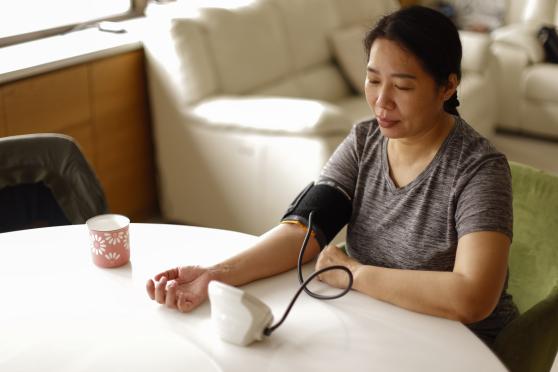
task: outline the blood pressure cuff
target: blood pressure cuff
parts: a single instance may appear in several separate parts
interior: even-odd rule
[[[298,195],[288,208],[281,221],[299,221],[308,227],[310,211],[314,211],[312,221],[312,228],[321,249],[325,247],[349,221],[352,211],[352,203],[351,199],[347,193],[332,182],[322,181],[317,184],[311,183]]]

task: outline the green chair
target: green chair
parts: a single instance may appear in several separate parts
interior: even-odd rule
[[[558,177],[519,163],[510,162],[513,188],[514,234],[509,263],[510,277],[508,289],[522,314],[501,331],[495,342],[493,349],[511,372],[546,372],[551,369],[558,347]]]

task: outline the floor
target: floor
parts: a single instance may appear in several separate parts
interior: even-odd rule
[[[500,134],[496,134],[492,139],[493,144],[508,157],[508,159],[514,161],[530,165],[541,170],[558,175],[558,142],[553,142],[546,140],[535,139],[522,137],[516,135]]]

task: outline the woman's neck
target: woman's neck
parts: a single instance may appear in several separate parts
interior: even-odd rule
[[[449,134],[454,124],[454,119],[452,115],[445,114],[436,125],[420,135],[411,138],[397,139],[389,139],[387,149],[387,155],[389,166],[389,174],[396,187],[403,187],[410,183],[427,168],[436,155],[442,144]]]
[[[442,144],[449,134],[454,124],[454,117],[450,114],[444,113],[436,120],[438,123],[427,130],[417,135],[412,137],[393,139],[389,139],[388,146],[388,154],[390,158],[390,163],[395,162],[399,165],[403,165],[412,166],[413,164],[426,162],[429,163],[435,156]]]

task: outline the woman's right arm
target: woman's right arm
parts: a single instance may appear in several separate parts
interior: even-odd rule
[[[299,253],[306,231],[299,226],[290,224],[281,224],[263,234],[250,248],[212,267],[204,268],[193,266],[178,267],[158,274],[147,282],[147,292],[152,299],[171,308],[176,308],[183,312],[189,312],[207,299],[207,285],[212,280],[217,280],[232,285],[237,286],[284,272],[296,267]],[[320,251],[319,246],[315,238],[310,238],[303,259],[304,264],[317,256]]]
[[[182,266],[158,274],[147,282],[147,292],[153,300],[184,312],[189,312],[207,299],[207,288],[209,281],[216,280],[236,286],[281,273],[291,269],[296,266],[300,250],[306,231],[298,226],[290,224],[280,224],[263,235],[248,249],[214,266],[207,268],[192,266]],[[370,122],[364,122],[353,126],[349,134],[336,150],[325,166],[321,176],[336,183],[352,196],[358,173],[359,155],[363,150],[368,134],[372,128]],[[320,251],[318,241],[314,238],[310,238],[303,262],[309,261],[318,255]]]

